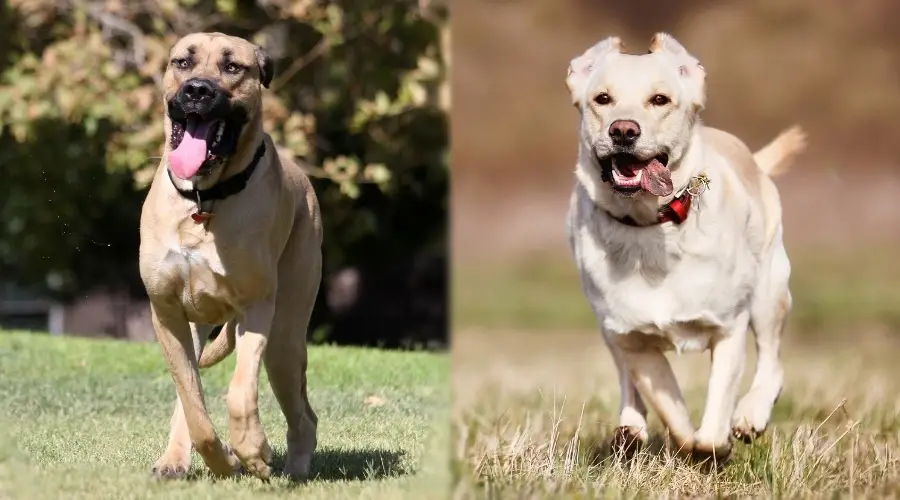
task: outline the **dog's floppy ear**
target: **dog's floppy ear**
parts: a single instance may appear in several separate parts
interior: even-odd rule
[[[255,52],[260,73],[260,80],[263,87],[268,88],[274,75],[274,61],[264,48],[257,47]]]
[[[576,107],[580,107],[582,101],[585,97],[586,85],[590,75],[595,67],[605,56],[614,51],[620,52],[624,49],[624,45],[619,37],[608,37],[593,46],[570,62],[566,79],[566,84],[570,92],[573,103]]]
[[[650,54],[662,54],[668,57],[676,70],[687,93],[687,97],[695,105],[695,111],[699,111],[704,108],[706,101],[706,75],[705,70],[697,58],[693,56],[673,37],[666,33],[656,33],[651,40],[649,50]]]

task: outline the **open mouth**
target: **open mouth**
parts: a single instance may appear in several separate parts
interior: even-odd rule
[[[173,119],[170,141],[171,151],[168,156],[169,163],[173,174],[182,179],[186,180],[198,175],[206,175],[216,164],[224,162],[225,158],[223,147],[228,125],[225,120],[202,120],[199,114],[191,113],[183,121]]]
[[[634,196],[643,190],[655,196],[669,196],[674,190],[671,174],[667,167],[669,158],[667,154],[660,154],[650,159],[642,160],[632,154],[624,153],[618,153],[599,159],[604,179],[611,183],[613,189],[617,194],[628,197]]]

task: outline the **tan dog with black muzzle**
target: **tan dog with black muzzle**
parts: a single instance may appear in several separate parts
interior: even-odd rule
[[[287,421],[287,454],[284,473],[296,479],[308,475],[311,457],[316,445],[317,418],[308,401],[306,332],[320,282],[322,230],[318,202],[308,178],[290,158],[279,156],[269,135],[262,128],[262,87],[267,87],[273,76],[273,63],[264,50],[245,40],[217,33],[201,33],[185,36],[174,45],[164,79],[166,146],[142,210],[140,229],[140,273],[151,302],[152,322],[179,397],[172,418],[168,446],[152,470],[157,477],[184,477],[190,467],[192,447],[196,449],[215,476],[229,476],[244,468],[261,479],[269,477],[272,452],[259,421],[258,386],[261,365],[265,365],[272,388]],[[223,359],[234,347],[238,361],[226,396],[231,447],[226,447],[218,437],[207,411],[198,369]],[[213,359],[199,360],[205,341],[215,325],[228,324],[216,340]]]

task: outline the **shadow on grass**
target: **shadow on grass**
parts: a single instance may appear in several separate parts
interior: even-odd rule
[[[324,449],[315,451],[311,464],[310,481],[345,481],[376,480],[407,475],[412,472],[401,464],[404,452],[371,449],[363,450],[346,450]],[[284,453],[279,453],[276,457],[276,464],[280,467],[284,462]]]
[[[727,465],[735,463],[736,453],[731,456],[727,461],[719,463],[707,456],[699,456],[688,453],[680,453],[668,439],[665,434],[651,433],[646,444],[642,445],[632,442],[626,445],[619,443],[618,448],[613,449],[612,442],[616,437],[615,433],[610,433],[607,437],[591,443],[586,449],[591,465],[601,465],[616,461],[628,468],[644,464],[647,458],[665,461],[674,458],[681,464],[694,467],[703,472],[712,473],[723,470]],[[739,445],[735,441],[733,445],[736,452]]]
[[[313,456],[309,478],[305,480],[291,481],[292,486],[318,482],[361,481],[374,481],[412,474],[413,471],[401,465],[404,452],[368,449],[364,450],[346,450],[322,449],[315,452]],[[282,473],[286,460],[286,450],[275,450],[271,465],[273,477],[283,477]],[[209,479],[209,472],[203,467],[193,467],[186,479],[193,481]],[[242,477],[250,479],[251,475],[245,472]]]
[[[587,447],[586,451],[591,464],[598,465],[613,460],[621,461],[624,463],[633,463],[632,458],[638,453],[645,454],[659,458],[664,458],[668,453],[666,438],[664,435],[656,434],[651,433],[648,442],[642,446],[632,445],[617,451],[613,449],[612,441],[616,437],[615,432],[611,432],[596,440],[592,440]]]

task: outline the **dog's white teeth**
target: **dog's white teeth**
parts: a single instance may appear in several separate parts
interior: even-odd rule
[[[213,147],[217,146],[220,142],[222,138],[224,131],[225,126],[224,122],[219,122],[214,140],[212,145]]]

